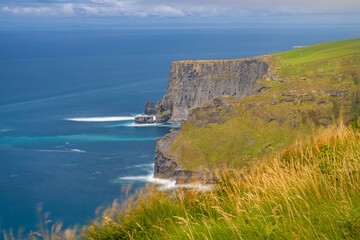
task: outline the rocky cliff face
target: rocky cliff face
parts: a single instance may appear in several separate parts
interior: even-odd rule
[[[167,91],[160,103],[160,107],[162,108],[164,113],[169,115],[169,121],[176,122],[187,119],[190,109],[201,105],[205,102],[215,98],[215,97],[227,95],[237,97],[242,97],[254,95],[257,90],[257,80],[264,78],[264,76],[269,74],[270,56],[259,56],[250,58],[227,60],[194,60],[173,62],[171,66]]]
[[[165,121],[179,122],[177,121],[187,120],[190,110],[200,106],[204,103],[219,96],[227,96],[242,97],[254,95],[259,92],[257,81],[266,77],[271,77],[271,73],[269,68],[270,62],[270,57],[266,56],[260,56],[258,57],[228,60],[194,60],[173,62],[171,66],[169,77],[169,81],[166,94],[157,106],[157,118]],[[210,182],[215,178],[204,171],[195,171],[187,170],[176,161],[175,157],[171,156],[170,149],[179,131],[174,131],[158,140],[156,150],[154,177],[173,179],[180,183],[195,181]]]
[[[170,153],[170,149],[176,137],[180,130],[175,130],[170,133],[166,135],[162,138],[158,139],[156,149],[155,151],[156,153],[154,169],[154,178],[162,178],[176,180],[177,183],[187,183],[192,182],[199,181],[203,183],[208,183],[212,182],[215,178],[214,176],[204,172],[187,170],[179,164],[176,160]]]

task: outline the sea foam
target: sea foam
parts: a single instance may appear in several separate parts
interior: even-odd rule
[[[133,120],[136,118],[133,116],[113,116],[109,117],[98,117],[80,118],[66,118],[64,119],[68,121],[85,122],[107,122],[124,121]]]
[[[69,153],[73,152],[78,153],[85,153],[86,151],[78,149],[66,149],[62,150],[36,150],[34,151],[41,152],[50,152],[65,153]]]
[[[173,128],[179,128],[181,127],[181,123],[160,123],[138,124],[132,121],[132,122],[118,124],[112,125],[108,125],[104,127],[108,128],[123,127],[156,127]]]
[[[213,186],[214,185],[206,184],[176,184],[175,180],[166,179],[154,178],[152,173],[151,175],[138,176],[134,176],[120,177],[119,180],[133,181],[137,181],[153,183],[154,184],[161,185],[159,189],[160,190],[162,191],[175,189],[177,188],[181,188],[196,189],[200,191],[210,191]],[[116,182],[116,181],[117,180],[113,181]]]

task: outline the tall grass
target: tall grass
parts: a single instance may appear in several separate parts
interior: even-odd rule
[[[0,229],[0,239],[9,240],[19,240],[23,239],[38,240],[69,240],[76,239],[79,235],[79,229],[76,225],[72,228],[62,229],[63,226],[61,222],[54,222],[49,218],[50,214],[48,213],[43,213],[42,205],[40,202],[37,209],[38,214],[37,231],[31,231],[26,235],[24,237],[24,231],[21,229],[15,234],[13,230],[11,229],[8,231]]]
[[[104,213],[102,219],[88,227],[83,233],[83,239],[360,239],[360,131],[341,125],[321,130],[317,135],[305,141],[297,143],[283,150],[279,153],[264,157],[254,162],[243,170],[230,170],[220,173],[221,179],[216,186],[209,191],[204,192],[195,190],[187,191],[178,190],[171,193],[157,191],[154,186],[148,186],[147,194],[140,193],[123,206],[115,204]]]

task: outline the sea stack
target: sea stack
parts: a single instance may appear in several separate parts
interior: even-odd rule
[[[154,107],[153,102],[150,100],[149,99],[145,105],[144,110],[144,114],[140,115],[135,117],[135,123],[138,124],[151,124],[156,122],[156,111]]]
[[[148,100],[145,106],[144,110],[144,114],[147,115],[155,115],[156,113],[156,112],[153,102],[150,100]]]

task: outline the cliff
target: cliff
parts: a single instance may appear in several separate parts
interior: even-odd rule
[[[220,96],[225,96],[242,97],[254,95],[257,90],[257,83],[258,79],[262,79],[269,72],[270,56],[259,56],[257,57],[228,60],[207,60],[181,61],[173,62],[170,69],[167,91],[160,103],[161,108],[161,112],[169,115],[168,121],[177,122],[187,119],[190,110],[194,107],[200,106],[205,102]]]
[[[171,147],[176,137],[180,130],[174,130],[172,132],[157,140],[156,153],[154,168],[154,178],[164,178],[169,179],[176,180],[177,183],[187,183],[196,181],[207,182],[207,183],[211,182],[214,178],[208,171],[204,171],[204,169],[200,169],[197,171],[187,170],[177,162],[175,157],[171,155]]]
[[[172,64],[167,92],[157,108],[162,115],[173,121],[185,119],[179,132],[173,132],[170,138],[159,139],[156,152],[155,177],[177,179],[180,172],[188,176],[205,176],[211,179],[213,171],[224,166],[240,168],[268,152],[276,151],[298,139],[305,137],[317,130],[339,121],[348,124],[360,116],[360,38],[344,41],[325,43],[281,53],[244,59],[204,61],[179,61]]]

